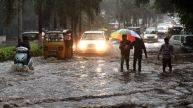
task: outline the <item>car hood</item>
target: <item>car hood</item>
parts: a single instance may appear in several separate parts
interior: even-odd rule
[[[144,34],[144,36],[150,37],[157,36],[157,34]]]
[[[167,28],[166,30],[158,30],[158,32],[168,32]]]
[[[81,43],[94,44],[96,44],[100,42],[106,42],[103,40],[80,40]]]

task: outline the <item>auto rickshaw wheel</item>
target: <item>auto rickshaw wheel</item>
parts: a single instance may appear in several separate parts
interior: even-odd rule
[[[44,59],[47,59],[48,58],[47,55],[44,55]]]
[[[57,60],[60,60],[61,59],[59,55],[59,51],[57,49],[57,53],[56,56]]]

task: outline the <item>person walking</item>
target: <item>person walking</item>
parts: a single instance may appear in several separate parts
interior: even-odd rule
[[[120,65],[120,71],[123,72],[123,70],[124,60],[126,63],[126,67],[128,71],[129,69],[129,63],[130,49],[131,42],[127,40],[127,35],[123,34],[125,35],[122,35],[122,41],[120,43],[119,48],[121,52],[121,65],[120,63],[121,67]]]
[[[136,64],[138,60],[138,72],[141,73],[141,68],[142,54],[144,49],[145,56],[147,59],[147,54],[145,45],[142,39],[136,38],[135,37],[135,41],[134,41],[132,46],[134,46],[134,53],[133,66],[133,70],[135,73],[136,69]]]
[[[174,56],[173,51],[173,46],[169,44],[169,38],[164,38],[164,42],[165,42],[161,47],[160,49],[157,57],[159,61],[159,55],[162,54],[162,60],[163,72],[165,75],[166,70],[165,72],[165,69],[167,65],[169,67],[169,71],[171,74],[172,70],[171,59],[173,54]]]

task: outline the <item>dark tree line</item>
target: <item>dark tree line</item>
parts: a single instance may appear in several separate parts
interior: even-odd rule
[[[112,19],[122,23],[124,27],[133,26],[149,26],[151,22],[149,21],[156,22],[157,16],[150,8],[152,7],[150,5],[140,6],[135,4],[137,4],[135,0],[103,0],[102,8],[107,11],[108,17],[108,19],[110,23]]]
[[[41,34],[42,30],[42,28],[50,29],[63,28],[68,28],[72,29],[73,33],[75,36],[79,34],[83,31],[82,29],[83,26],[82,21],[86,19],[86,28],[84,28],[85,29],[90,29],[92,26],[92,22],[93,24],[96,15],[99,14],[100,10],[100,4],[102,0],[31,0],[33,4],[35,13],[36,13],[38,21],[38,26],[40,34]],[[0,0],[1,15],[2,19],[4,26],[8,26],[11,22],[16,17],[18,13],[18,9],[25,11],[22,6],[17,5],[20,4],[17,2],[22,2],[22,4],[24,4],[26,0]]]

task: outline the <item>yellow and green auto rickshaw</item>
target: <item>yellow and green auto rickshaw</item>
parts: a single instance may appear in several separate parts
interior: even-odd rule
[[[45,59],[49,57],[55,57],[59,59],[61,59],[72,58],[73,54],[73,49],[72,47],[73,43],[73,39],[72,35],[71,30],[64,30],[60,31],[50,31],[46,32],[43,40],[43,55]]]

